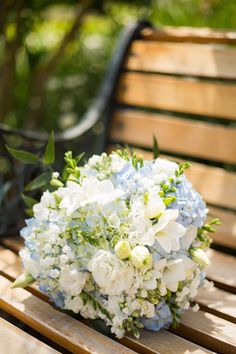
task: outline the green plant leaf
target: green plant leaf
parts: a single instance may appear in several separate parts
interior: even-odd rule
[[[156,137],[153,135],[153,158],[156,159],[158,158],[160,153],[159,154],[159,149]]]
[[[37,202],[38,204],[38,201],[30,197],[23,194],[21,194],[22,198],[24,202],[28,208],[32,208]]]
[[[84,157],[85,153],[84,152],[75,157],[75,160],[77,164],[80,162],[83,157]]]
[[[55,142],[54,135],[53,130],[49,138],[45,151],[43,159],[44,164],[52,164],[55,160]]]
[[[31,191],[36,189],[41,188],[45,186],[50,182],[52,175],[52,173],[50,172],[45,172],[37,177],[32,181],[28,184],[26,185],[25,190],[26,191]]]
[[[11,148],[10,147],[6,145],[6,148],[10,155],[16,159],[24,163],[29,164],[34,164],[38,162],[39,160],[38,156],[29,152],[23,150],[19,150]]]

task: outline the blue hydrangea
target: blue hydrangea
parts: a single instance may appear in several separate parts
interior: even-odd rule
[[[163,328],[167,328],[171,325],[173,321],[173,317],[169,307],[165,302],[160,302],[156,307],[156,314],[154,317],[150,318],[142,318],[141,320],[143,324],[146,329],[151,330],[158,331]]]
[[[178,199],[170,205],[169,208],[174,209],[179,209],[179,216],[176,221],[180,223],[185,227],[187,227],[191,225],[200,228],[202,227],[206,218],[207,210],[206,205],[201,196],[198,192],[194,190],[191,183],[187,180],[185,176],[182,176],[181,184],[176,184],[175,186],[177,190],[174,194]]]

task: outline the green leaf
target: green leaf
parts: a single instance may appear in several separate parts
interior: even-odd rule
[[[153,135],[153,158],[156,159],[159,157],[159,153],[160,154],[158,145],[156,137]]]
[[[25,191],[31,191],[36,189],[41,188],[45,186],[50,182],[52,175],[52,173],[51,172],[47,172],[42,174],[37,177],[27,185],[26,184]]]
[[[37,202],[38,204],[38,201],[30,197],[23,194],[21,194],[22,198],[24,202],[28,208],[32,208]]]
[[[85,153],[84,152],[75,157],[75,160],[77,164],[80,162],[83,157],[84,157]]]
[[[16,159],[24,163],[29,164],[34,164],[38,162],[39,160],[38,156],[29,152],[21,150],[13,149],[6,145],[6,148],[10,155]]]
[[[55,160],[55,144],[54,135],[53,130],[48,141],[45,151],[43,159],[44,164],[52,164]]]

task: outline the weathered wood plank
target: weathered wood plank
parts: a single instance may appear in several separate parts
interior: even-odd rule
[[[106,354],[115,353],[119,354],[134,353],[134,352],[109,338],[104,336],[80,322],[63,313],[56,310],[45,302],[39,299],[24,289],[15,289],[13,290],[9,288],[11,282],[0,275],[0,308],[25,323],[39,332],[73,353],[97,353]]]
[[[203,288],[199,289],[197,297],[196,296],[196,301],[200,304],[202,309],[213,314],[225,319],[231,322],[236,323],[236,295],[219,289],[215,287],[211,288]]]
[[[230,248],[236,249],[236,212],[227,211],[219,209],[220,208],[210,207],[209,212],[209,219],[215,218],[218,217],[221,221],[221,225],[217,226],[217,232],[212,235],[213,241],[217,244]]]
[[[236,120],[236,103],[235,99],[236,93],[236,85],[233,84],[217,83],[195,80],[191,79],[177,78],[162,75],[127,72],[121,75],[120,82],[118,86],[116,99],[118,103],[146,107],[166,110],[178,112],[182,112],[217,117],[232,120]]]
[[[236,350],[236,325],[230,322],[218,317],[214,315],[200,310],[196,313],[191,311],[187,311],[183,314],[180,326],[174,331],[174,332],[195,343],[200,344],[204,343],[204,346],[209,349],[218,353],[226,354],[235,354]]]
[[[208,253],[211,263],[211,264],[207,269],[207,277],[212,280],[213,280],[216,286],[222,289],[236,294],[236,257],[235,257],[210,249]]]
[[[131,110],[121,110],[115,112],[110,134],[112,139],[130,144],[134,144],[150,148],[152,147],[153,134],[157,138],[161,151],[173,152],[188,156],[231,163],[236,163],[236,129],[194,120],[188,120],[171,116],[167,116],[159,114],[154,114]]]
[[[5,354],[35,354],[35,353],[40,354],[55,354],[60,353],[37,339],[26,333],[0,317],[0,353]]]
[[[236,49],[214,45],[202,45],[194,43],[176,43],[152,41],[136,40],[132,44],[127,59],[125,63],[124,68],[128,70],[163,73],[187,75],[192,75],[219,78],[227,78],[236,79]]]
[[[132,347],[135,350],[140,353],[147,354],[152,354],[156,353],[161,354],[188,354],[192,353],[197,354],[210,353],[214,353],[204,348],[193,343],[165,330],[161,330],[160,332],[156,332],[144,330],[141,330],[141,335],[139,340],[136,339],[129,335],[122,339],[121,342],[125,345]]]
[[[236,31],[230,30],[221,30],[206,28],[179,27],[166,26],[160,29],[153,28],[149,28],[143,29],[142,34],[142,38],[145,40],[161,41],[180,42],[208,43],[231,44],[236,44]]]

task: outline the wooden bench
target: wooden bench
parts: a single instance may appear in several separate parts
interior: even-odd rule
[[[40,353],[68,352],[77,353],[175,353],[236,353],[236,259],[233,255],[236,248],[236,64],[236,32],[228,32],[181,28],[177,29],[165,28],[161,30],[154,29],[144,22],[129,30],[129,39],[124,41],[114,60],[101,94],[95,104],[96,108],[106,107],[103,123],[106,133],[100,143],[100,151],[105,147],[109,151],[117,144],[128,144],[147,158],[151,158],[152,136],[156,136],[163,155],[176,160],[192,160],[192,167],[187,174],[193,184],[203,195],[210,207],[210,216],[219,216],[222,223],[214,236],[213,249],[209,253],[212,263],[207,272],[207,278],[215,282],[215,289],[201,289],[196,299],[201,308],[198,313],[186,312],[178,329],[163,330],[157,333],[143,330],[139,340],[127,336],[119,341],[104,335],[91,328],[88,321],[79,321],[57,310],[49,304],[46,296],[42,294],[36,286],[20,289],[10,290],[9,285],[21,272],[21,264],[17,253],[23,244],[18,238],[1,237],[0,260],[0,308],[5,316],[4,320],[0,318],[0,353],[35,353],[36,349]],[[71,139],[89,130],[99,120],[94,108],[74,130],[67,131],[63,136],[58,136],[58,140]],[[25,324],[33,329],[33,334],[27,334]],[[12,320],[13,324],[9,324],[7,314]],[[41,336],[37,340],[37,332]]]

